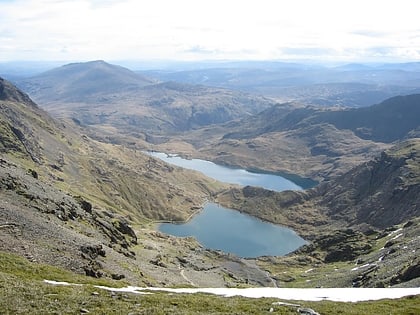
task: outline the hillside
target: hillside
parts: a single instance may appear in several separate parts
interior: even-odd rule
[[[214,128],[204,128],[185,135],[181,139],[195,148],[182,153],[200,156],[224,164],[264,170],[274,172],[282,172],[320,180],[344,173],[354,166],[370,159],[389,146],[391,142],[418,136],[420,111],[420,94],[394,97],[376,105],[356,109],[340,108],[328,109],[294,103],[277,104],[255,115]],[[160,150],[175,151],[176,147],[180,148],[179,142],[168,139],[166,143],[159,146]]]
[[[338,111],[328,111],[315,115],[307,121],[310,123],[315,123],[326,122],[332,124],[338,128],[352,130],[355,134],[361,138],[386,143],[409,137],[411,132],[411,134],[418,133],[420,125],[419,116],[420,118],[420,94],[412,94],[414,95],[399,96],[388,99],[381,103],[373,106],[357,109]]]
[[[260,135],[264,133],[297,129],[317,124],[329,124],[340,130],[351,130],[357,136],[363,139],[386,143],[407,137],[410,132],[415,132],[420,125],[418,118],[420,115],[420,94],[412,94],[414,95],[399,96],[388,99],[379,104],[362,108],[352,109],[337,109],[327,110],[314,107],[302,107],[295,110],[281,104],[266,110],[256,116],[244,121],[246,130],[241,123],[239,128],[245,129],[239,131],[230,133],[225,135],[226,138],[247,138]]]
[[[193,185],[186,184],[181,186],[177,183],[187,176],[178,170],[169,169],[164,165],[137,151],[95,141],[84,135],[74,124],[60,123],[51,118],[48,114],[32,102],[28,97],[8,83],[2,84],[3,94],[12,96],[0,102],[2,126],[2,151],[10,158],[17,161],[24,160],[25,165],[30,165],[46,180],[53,180],[60,188],[67,187],[68,191],[83,195],[110,207],[132,213],[137,213],[139,218],[165,218],[166,214],[159,214],[158,208],[165,209],[175,217],[183,215],[173,208],[173,202],[183,204],[187,211],[186,216],[192,211],[190,208],[201,204],[212,188],[198,186],[193,188],[195,180],[200,181],[200,177],[190,181]],[[155,192],[150,189],[156,181],[160,181],[164,185],[158,185]],[[150,195],[147,200],[142,199],[142,193]],[[171,196],[171,205],[168,198],[160,198],[166,195]],[[191,193],[183,191],[192,189]],[[161,187],[164,191],[158,191]]]

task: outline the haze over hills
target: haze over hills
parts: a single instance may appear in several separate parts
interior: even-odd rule
[[[196,83],[233,89],[256,93],[276,98],[281,102],[296,101],[323,106],[349,106],[356,107],[365,106],[380,102],[395,95],[419,93],[420,73],[418,63],[372,65],[350,64],[335,67],[309,64],[265,62],[243,63],[227,63],[220,65],[209,66],[203,69],[160,71],[149,71],[145,73],[160,80],[174,80],[187,83]]]

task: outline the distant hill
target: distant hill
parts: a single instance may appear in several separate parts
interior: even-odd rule
[[[420,94],[400,96],[391,98],[379,104],[367,107],[354,109],[343,109],[325,110],[314,107],[301,107],[296,109],[292,109],[283,105],[277,105],[265,111],[238,124],[238,128],[244,130],[228,134],[224,137],[247,137],[260,135],[264,133],[278,131],[284,131],[302,128],[318,124],[330,124],[341,130],[350,130],[363,139],[386,143],[405,138],[420,127]]]
[[[28,93],[39,103],[46,103],[59,100],[64,102],[78,102],[82,101],[86,102],[93,101],[99,96],[112,93],[137,89],[147,85],[155,83],[155,81],[133,72],[128,69],[99,60],[83,63],[74,63],[65,65],[34,76],[30,78],[19,81],[19,86]]]
[[[402,139],[406,137],[412,132],[420,128],[420,94],[401,96],[394,97],[374,106],[349,110],[320,112],[307,120],[311,123],[319,123],[324,122],[332,124],[340,129],[347,129],[351,130],[358,136],[364,139],[368,139],[380,142],[390,142]]]
[[[85,63],[71,64],[58,68],[20,82],[20,86],[43,107],[55,116],[75,119],[80,124],[93,126],[100,129],[105,125],[117,128],[119,133],[125,134],[132,133],[172,133],[249,116],[273,105],[274,102],[263,97],[252,95],[242,92],[199,85],[171,82],[159,83],[121,67],[108,64],[102,61],[94,61]]]

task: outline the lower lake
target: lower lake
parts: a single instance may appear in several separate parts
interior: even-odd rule
[[[225,252],[232,253],[240,257],[251,258],[262,256],[279,256],[287,254],[298,248],[307,242],[303,239],[292,230],[281,226],[268,223],[237,211],[222,207],[214,203],[208,203],[201,212],[194,216],[189,222],[182,224],[178,224],[164,223],[159,225],[159,230],[164,233],[180,237],[193,236],[206,248],[221,250]]]
[[[159,225],[159,230],[164,233],[181,237],[193,236],[205,247],[235,254],[241,257],[252,258],[262,256],[280,256],[290,253],[307,242],[291,229],[266,222],[238,211],[222,207],[214,203],[207,203],[201,212],[194,216],[188,223],[164,223]],[[218,165],[212,162],[198,159],[185,159],[178,156],[157,152],[148,152],[149,155],[156,157],[168,163],[185,168],[199,171],[208,176],[222,182],[247,186],[256,186],[275,191],[292,190],[300,190],[303,188],[290,180],[278,175],[253,172],[242,169],[236,169]]]

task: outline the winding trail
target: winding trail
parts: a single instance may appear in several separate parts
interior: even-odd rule
[[[196,287],[196,286],[193,281],[190,280],[185,274],[185,270],[180,267],[180,274],[184,280],[185,280],[191,285],[195,287]]]

